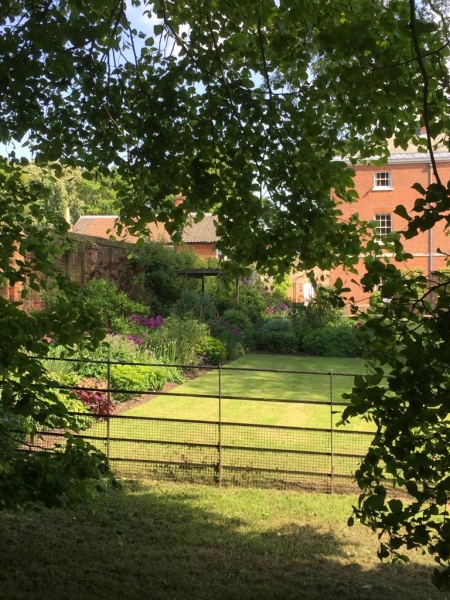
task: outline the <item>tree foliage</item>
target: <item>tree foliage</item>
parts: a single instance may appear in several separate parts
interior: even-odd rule
[[[111,479],[103,455],[94,447],[67,434],[59,452],[54,449],[47,454],[29,455],[26,450],[32,450],[38,430],[43,426],[51,426],[63,417],[72,433],[78,430],[76,421],[67,417],[67,408],[54,389],[55,382],[51,380],[39,358],[46,356],[49,348],[48,336],[52,336],[56,343],[73,348],[75,344],[94,345],[102,338],[95,312],[84,310],[80,290],[57,271],[54,264],[68,246],[66,235],[68,226],[62,217],[44,210],[42,203],[43,186],[37,183],[24,184],[21,167],[0,159],[0,222],[2,283],[4,288],[14,284],[22,286],[22,300],[32,290],[44,290],[48,279],[53,280],[65,293],[48,311],[28,313],[21,309],[21,301],[10,302],[7,298],[0,296],[0,370],[1,392],[0,441],[0,508],[13,508],[26,505],[60,505],[74,502],[89,493],[91,479]]]
[[[42,194],[41,200],[45,213],[56,214],[64,217],[68,207],[71,224],[75,223],[81,215],[115,215],[118,211],[116,195],[113,189],[112,178],[101,176],[96,172],[88,174],[89,180],[82,175],[86,175],[81,168],[65,168],[55,177],[54,165],[44,168],[32,163],[23,167],[23,178],[26,183],[36,183],[48,188],[48,192]]]
[[[340,221],[337,201],[354,202],[353,170],[346,163],[375,156],[386,160],[388,137],[404,149],[411,140],[429,152],[437,183],[419,193],[413,212],[399,206],[398,213],[407,219],[407,238],[448,217],[449,191],[442,183],[433,156],[432,137],[449,132],[449,27],[446,1],[382,0],[311,1],[287,0],[158,0],[145,6],[134,0],[128,6],[121,0],[48,0],[42,3],[8,0],[0,6],[0,112],[0,141],[11,144],[26,140],[38,165],[52,164],[56,177],[66,165],[109,176],[112,169],[119,176],[112,182],[120,203],[122,221],[138,231],[155,218],[179,241],[180,227],[190,211],[201,214],[210,210],[217,216],[220,250],[241,270],[253,262],[261,273],[282,274],[294,266],[308,270],[343,264],[352,269],[363,251],[367,257],[362,284],[369,292],[383,277],[382,298],[392,298],[391,303],[375,303],[364,321],[368,357],[374,372],[357,380],[345,418],[361,413],[375,420],[379,432],[357,476],[363,492],[355,515],[389,537],[380,554],[418,545],[428,549],[445,565],[450,556],[446,506],[448,492],[446,455],[448,413],[447,386],[448,303],[447,282],[438,283],[432,293],[424,290],[425,280],[405,280],[398,269],[383,256],[383,249],[367,237],[368,228],[356,217]],[[10,282],[33,274],[26,263],[10,266],[18,233],[14,225],[35,212],[33,191],[24,195],[31,208],[12,201],[20,195],[20,182],[13,176],[5,192],[5,218],[10,220],[10,241],[1,252],[1,263]],[[38,348],[47,327],[62,333],[65,315],[59,314],[39,330],[26,323],[15,347],[23,361],[26,350]],[[54,250],[53,235],[34,226],[27,243],[39,258],[38,271],[49,269],[36,238]],[[388,476],[414,496],[412,505],[388,499],[384,479]],[[385,247],[395,259],[405,259],[399,233]],[[5,314],[11,311],[10,327],[27,319],[5,302]],[[169,197],[181,189],[188,199],[176,208]],[[15,358],[8,355],[5,369],[16,369]],[[417,127],[426,126],[427,139],[417,137]],[[448,572],[435,577],[444,585]],[[30,388],[30,381],[21,381],[21,390]],[[390,371],[392,376],[385,385],[382,377]]]

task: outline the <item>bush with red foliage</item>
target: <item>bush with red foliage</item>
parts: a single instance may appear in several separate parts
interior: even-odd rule
[[[106,392],[91,390],[72,389],[73,393],[77,396],[90,411],[97,415],[112,415],[115,411],[115,407],[112,401],[108,402],[108,398]]]

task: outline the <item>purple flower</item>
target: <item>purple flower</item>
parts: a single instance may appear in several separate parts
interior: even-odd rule
[[[135,343],[139,345],[142,344],[143,341],[141,337],[137,337],[134,341],[135,341]]]
[[[128,341],[134,341],[134,337],[131,335],[130,334],[127,338]]]

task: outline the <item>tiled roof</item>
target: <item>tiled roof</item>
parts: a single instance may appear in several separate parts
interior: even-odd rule
[[[197,223],[192,222],[185,227],[182,237],[184,243],[188,244],[201,243],[215,243],[219,239],[216,233],[216,229],[214,223],[214,219],[213,215],[205,215],[202,220]]]
[[[132,243],[137,241],[137,237],[131,234],[124,228],[120,236],[116,229],[118,222],[118,217],[113,215],[105,215],[95,216],[88,215],[81,216],[71,231],[75,233],[104,238],[108,239],[112,234],[119,240]],[[187,244],[213,243],[218,240],[212,215],[206,215],[200,222],[187,225],[182,236],[183,242]],[[147,225],[150,232],[150,240],[171,243],[170,237],[162,224],[156,223],[151,223]]]

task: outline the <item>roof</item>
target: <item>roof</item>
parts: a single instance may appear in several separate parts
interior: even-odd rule
[[[403,153],[392,153],[388,160],[388,164],[415,163],[430,163],[430,157],[429,153],[421,152],[405,152]],[[437,151],[433,153],[436,162],[450,162],[450,152],[446,151]]]
[[[198,223],[193,222],[185,226],[182,237],[184,243],[190,244],[199,243],[216,243],[219,239],[216,233],[216,229],[213,215],[207,213]]]
[[[120,236],[116,229],[119,222],[119,217],[115,215],[86,215],[80,217],[71,230],[75,233],[109,239],[112,234],[119,239],[131,243],[136,242],[138,238],[130,233],[124,228]],[[213,215],[205,215],[203,219],[197,223],[192,222],[185,227],[182,236],[183,243],[190,244],[215,243],[219,239],[216,233]],[[150,232],[150,237],[151,241],[163,242],[168,244],[172,243],[169,235],[161,223],[150,223],[146,226]]]
[[[389,156],[386,164],[397,164],[420,163],[424,163],[428,164],[431,162],[429,152],[416,152],[401,152],[391,153]],[[369,158],[366,158],[359,163],[355,164],[347,157],[341,157],[337,156],[332,160],[339,161],[345,161],[354,168],[362,166],[374,166],[373,162],[379,160],[381,156],[373,156]],[[433,154],[434,158],[437,163],[444,162],[450,162],[450,151],[435,151]]]

